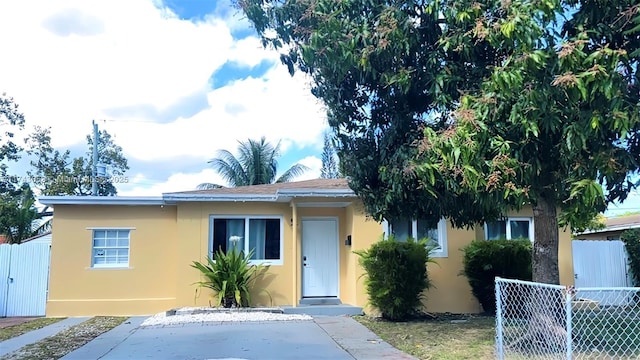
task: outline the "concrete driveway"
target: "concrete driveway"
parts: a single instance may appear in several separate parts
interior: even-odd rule
[[[126,323],[95,339],[83,347],[61,358],[65,360],[95,359],[108,360],[143,359],[178,359],[183,360],[252,359],[321,359],[342,360],[365,359],[414,359],[377,338],[374,334],[351,318],[345,317],[323,317],[308,321],[239,322],[231,323],[199,323],[159,327],[137,327],[145,318],[132,318]]]

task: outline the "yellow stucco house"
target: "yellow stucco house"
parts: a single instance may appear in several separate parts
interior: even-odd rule
[[[533,239],[533,221],[531,211],[524,211],[498,222],[478,225],[473,229],[458,229],[441,219],[436,228],[430,228],[420,219],[381,224],[367,218],[360,201],[343,179],[319,179],[288,183],[172,193],[166,193],[159,197],[93,197],[57,196],[41,197],[39,201],[54,208],[54,217],[49,290],[46,312],[48,316],[145,315],[185,306],[209,306],[210,296],[192,284],[201,279],[199,272],[190,266],[194,260],[203,261],[214,249],[235,246],[245,250],[256,249],[253,262],[271,264],[268,274],[259,285],[268,290],[270,297],[263,292],[254,294],[253,305],[278,306],[337,302],[365,308],[367,300],[357,256],[352,251],[366,249],[384,233],[393,233],[397,236],[430,237],[436,240],[438,247],[432,254],[438,263],[428,268],[434,287],[426,293],[425,308],[431,312],[477,313],[483,310],[472,294],[466,278],[459,275],[462,267],[462,247],[474,239],[513,238],[523,236]],[[559,257],[562,284],[573,284],[573,268],[571,260],[571,233],[561,232]]]

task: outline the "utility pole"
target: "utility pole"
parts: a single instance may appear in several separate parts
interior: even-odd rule
[[[97,179],[98,171],[97,173],[98,155],[98,147],[99,137],[98,126],[94,119],[92,122],[93,126],[93,148],[92,171],[92,196],[98,196],[98,186]]]

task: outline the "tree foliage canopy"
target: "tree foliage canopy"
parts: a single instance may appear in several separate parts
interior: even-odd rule
[[[7,236],[9,243],[19,243],[23,240],[42,232],[48,230],[48,223],[38,224],[39,214],[34,205],[35,201],[32,190],[28,184],[20,183],[19,178],[9,173],[9,162],[14,162],[21,157],[23,148],[14,141],[16,132],[23,129],[25,124],[25,119],[14,99],[3,93],[0,97],[0,124],[4,132],[0,137],[0,234]]]
[[[240,0],[239,4],[262,37],[264,45],[282,50],[281,59],[293,74],[297,69],[311,76],[314,94],[326,103],[331,125],[338,135],[340,160],[347,163],[352,187],[363,200],[367,211],[377,220],[408,216],[436,219],[446,215],[457,227],[496,218],[527,203],[533,205],[535,222],[534,279],[557,283],[558,222],[582,228],[610,203],[623,200],[635,185],[631,177],[640,167],[640,79],[637,68],[640,57],[640,6],[633,0],[592,1],[588,0],[481,0],[432,1]]]
[[[29,175],[35,186],[39,188],[43,195],[77,195],[82,196],[91,195],[92,191],[93,165],[93,138],[87,135],[88,150],[85,156],[78,157],[71,159],[70,151],[61,152],[51,147],[51,139],[50,128],[44,128],[36,126],[33,133],[26,139],[28,152],[33,158]],[[114,179],[125,174],[128,169],[128,162],[123,153],[123,149],[115,143],[112,137],[105,129],[98,132],[98,163],[104,165],[111,171],[109,175],[102,177],[98,177],[98,196],[113,196],[117,194],[117,190],[114,184]]]
[[[219,150],[217,157],[209,161],[215,171],[219,173],[228,184],[231,187],[245,186],[286,182],[292,181],[295,177],[302,175],[308,168],[301,164],[295,164],[288,169],[281,175],[277,177],[278,164],[277,160],[280,155],[280,142],[274,145],[266,141],[265,136],[259,140],[249,139],[245,141],[238,141],[237,156],[227,150]],[[224,185],[208,183],[199,184],[198,189],[208,189],[224,187]]]
[[[338,163],[336,156],[334,145],[329,134],[330,133],[325,133],[324,136],[323,150],[321,159],[322,161],[321,174],[321,178],[329,179],[338,178],[340,177],[340,171]]]

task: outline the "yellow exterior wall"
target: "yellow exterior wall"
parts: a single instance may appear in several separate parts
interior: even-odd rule
[[[428,274],[432,284],[432,288],[426,292],[423,302],[425,306],[426,311],[439,313],[443,312],[462,313],[478,313],[482,311],[481,306],[473,295],[467,279],[464,275],[460,275],[462,268],[463,253],[461,249],[470,242],[475,239],[476,235],[475,229],[456,229],[448,221],[446,230],[448,254],[447,258],[434,258],[436,264],[427,264]]]
[[[104,315],[129,315],[152,314],[170,309],[175,306],[176,267],[173,255],[178,250],[178,242],[176,230],[176,208],[155,206],[84,206],[56,205],[52,237],[50,279],[46,315],[50,317]],[[101,269],[91,268],[92,254],[92,230],[87,227],[106,228],[135,228],[130,231],[130,254],[129,269]]]
[[[367,298],[358,257],[353,251],[365,250],[382,237],[382,225],[365,216],[361,202],[356,200],[346,207],[305,207],[304,202],[319,202],[327,199],[305,199],[291,204],[266,202],[182,203],[176,206],[87,206],[55,205],[49,297],[47,308],[47,316],[130,315],[151,314],[183,306],[208,306],[214,304],[209,291],[197,288],[194,283],[201,280],[200,273],[190,266],[194,260],[205,261],[210,244],[210,215],[274,215],[282,217],[283,248],[281,265],[271,265],[267,275],[262,279],[253,295],[252,304],[258,306],[270,306],[297,305],[301,295],[301,224],[304,217],[337,217],[339,224],[339,297],[343,303],[367,307]],[[447,239],[448,257],[435,259],[437,264],[428,264],[428,270],[433,286],[426,294],[424,304],[428,312],[477,313],[483,310],[472,294],[466,278],[460,275],[463,253],[459,250],[472,240],[485,238],[483,224],[470,229],[455,229],[447,222]],[[92,233],[87,227],[134,228],[131,232],[130,269],[91,269]],[[573,285],[573,265],[571,255],[571,233],[561,229],[559,256],[561,285]],[[517,216],[533,216],[530,208],[519,212]],[[352,238],[352,246],[343,243],[349,234]]]
[[[292,240],[292,207],[286,203],[250,203],[236,202],[234,203],[186,203],[178,205],[178,230],[181,247],[177,257],[177,278],[176,297],[178,306],[208,306],[215,303],[211,292],[206,289],[199,289],[192,284],[201,280],[199,271],[189,265],[194,261],[206,261],[209,245],[209,228],[211,215],[273,215],[282,216],[283,248],[283,265],[271,265],[267,273],[256,286],[257,291],[252,294],[252,304],[258,306],[285,305],[294,304],[291,288],[293,283],[291,268],[294,262]]]

